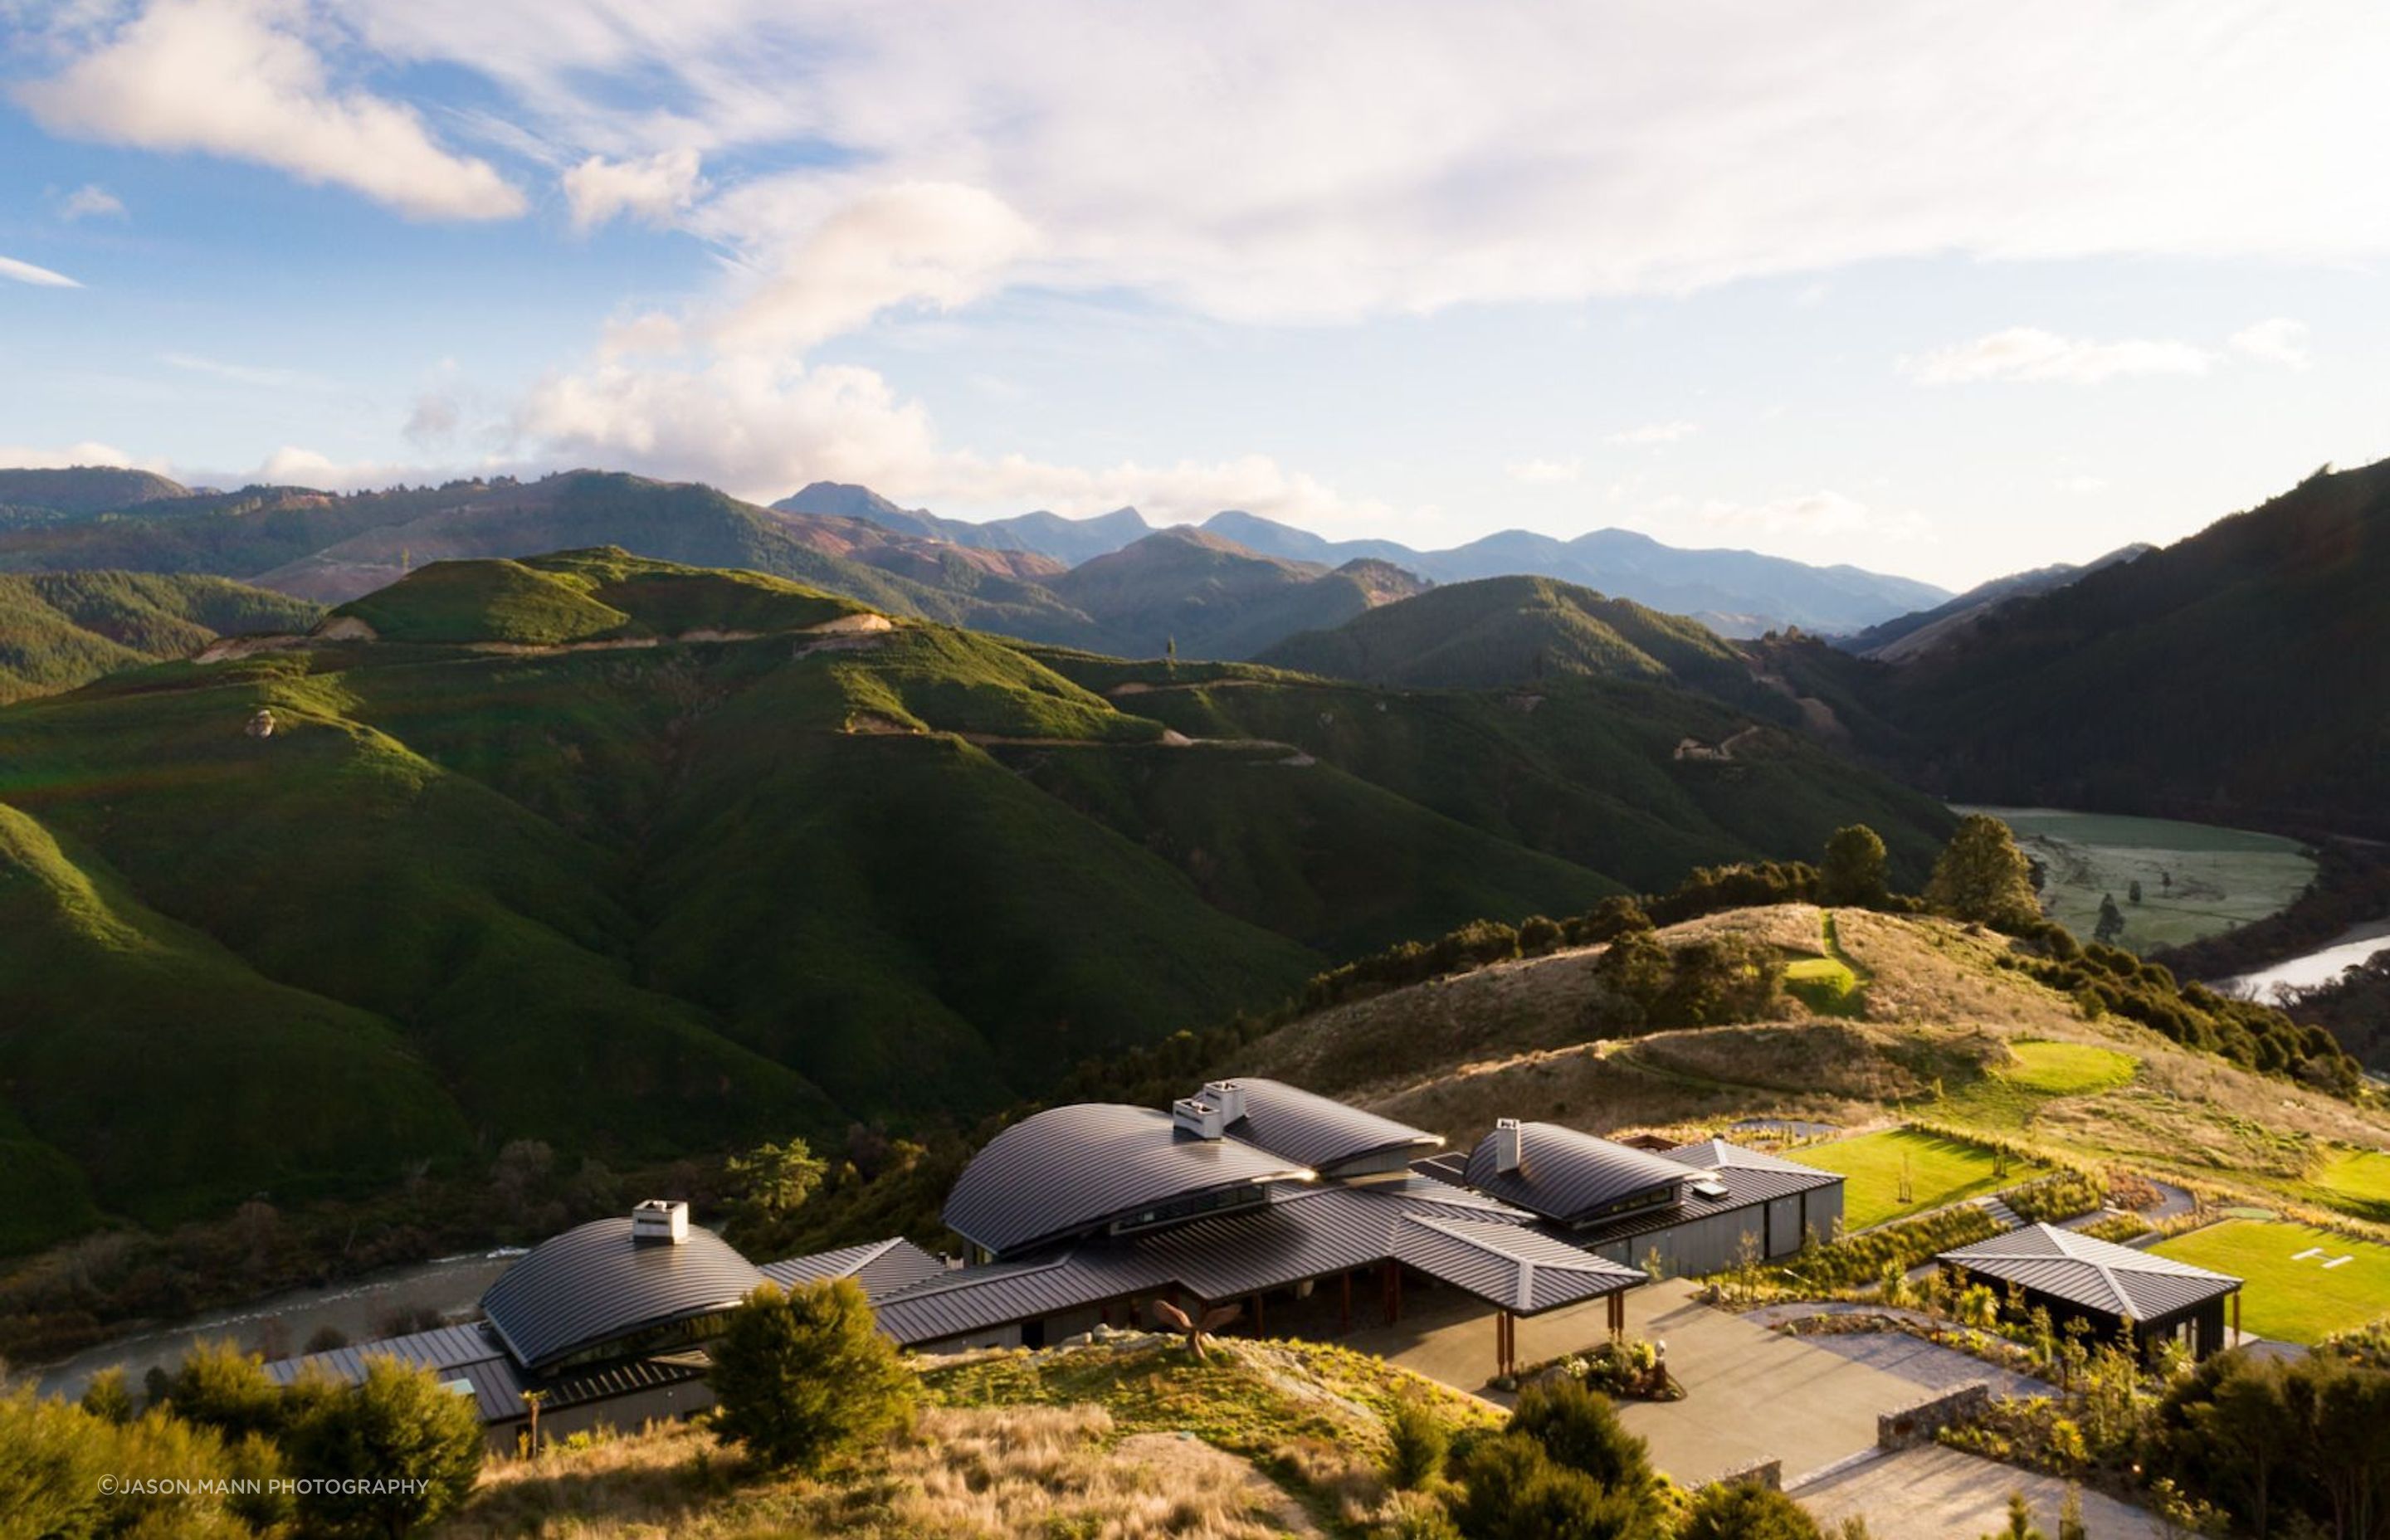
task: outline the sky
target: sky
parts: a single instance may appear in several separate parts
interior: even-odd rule
[[[1321,533],[1441,547],[1514,527],[1566,537],[1606,526],[1921,577],[1947,585],[2186,533],[2334,464],[2390,456],[2390,210],[2375,163],[2390,135],[2390,12],[2372,0],[1637,1],[819,4],[793,0],[0,0],[0,464],[130,463],[212,485],[267,480],[343,488],[591,465],[706,481],[762,501],[827,478],[960,517],[1137,506],[1160,521],[1240,507]]]

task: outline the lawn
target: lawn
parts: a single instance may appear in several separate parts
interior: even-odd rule
[[[2139,1060],[2129,1054],[2098,1046],[2028,1040],[2011,1043],[2015,1062],[1989,1071],[1983,1078],[1953,1088],[1936,1119],[1997,1129],[2024,1129],[2044,1105],[2061,1098],[2095,1095],[2127,1085],[2138,1072]]]
[[[2322,1168],[2308,1181],[2325,1203],[2358,1216],[2390,1223],[2390,1155],[2380,1151],[2342,1151],[2328,1157]]]
[[[1840,946],[1833,915],[1829,912],[1821,917],[1822,956],[1798,958],[1786,964],[1783,975],[1785,989],[1813,1011],[1823,1016],[1856,1017],[1864,1010],[1864,979]]]
[[[2276,1221],[2229,1219],[2159,1243],[2152,1251],[2180,1261],[2243,1277],[2242,1328],[2263,1338],[2311,1345],[2327,1336],[2390,1315],[2390,1249],[2308,1226]],[[2352,1260],[2329,1268],[2323,1264],[2343,1255]]]
[[[1791,1150],[1788,1157],[1802,1163],[1845,1175],[1845,1227],[1856,1231],[2008,1187],[2038,1173],[2041,1168],[2011,1159],[2003,1175],[1992,1150],[1913,1130],[1899,1128]],[[1910,1197],[1904,1202],[1900,1196],[1905,1174]]]
[[[2315,864],[2299,842],[2268,834],[2178,821],[2033,808],[1970,807],[1959,811],[1988,813],[2009,824],[2025,853],[2039,863],[2046,877],[2040,898],[2050,915],[2083,939],[2091,938],[2102,896],[2113,893],[2127,918],[2120,943],[2138,953],[2200,939],[2276,913],[2296,896],[2314,876]],[[2129,900],[2133,882],[2142,884],[2142,902]]]

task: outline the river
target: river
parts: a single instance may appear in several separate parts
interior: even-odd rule
[[[522,1253],[517,1249],[463,1254],[387,1270],[319,1289],[301,1289],[203,1315],[165,1328],[110,1339],[55,1363],[36,1367],[41,1393],[79,1397],[91,1377],[106,1367],[122,1367],[136,1389],[150,1367],[172,1367],[196,1340],[229,1337],[250,1352],[299,1351],[313,1334],[327,1326],[358,1341],[378,1334],[377,1323],[397,1310],[429,1309],[451,1316],[471,1310],[489,1285]]]
[[[2278,986],[2303,989],[2332,982],[2346,968],[2361,964],[2377,952],[2390,948],[2390,917],[2350,927],[2323,946],[2242,975],[2221,981],[2218,989],[2261,1000],[2269,999]]]

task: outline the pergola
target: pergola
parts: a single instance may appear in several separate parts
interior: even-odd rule
[[[1586,1252],[1543,1232],[1510,1225],[1415,1214],[1407,1217],[1394,1238],[1395,1260],[1446,1281],[1497,1308],[1496,1377],[1510,1376],[1519,1368],[1515,1322],[1598,1298],[1608,1298],[1608,1328],[1613,1339],[1625,1332],[1625,1292],[1649,1280],[1643,1272]],[[1399,1274],[1396,1282],[1390,1321],[1399,1314]]]

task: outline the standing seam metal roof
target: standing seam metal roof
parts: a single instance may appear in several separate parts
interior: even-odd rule
[[[1442,1136],[1274,1080],[1240,1078],[1231,1082],[1242,1094],[1242,1113],[1226,1129],[1231,1136],[1321,1172],[1372,1155],[1406,1149],[1432,1149],[1444,1144]]]
[[[1413,1214],[1406,1217],[1395,1232],[1395,1257],[1513,1314],[1530,1315],[1638,1286],[1650,1280],[1642,1271],[1601,1259],[1537,1230],[1521,1226]]]
[[[1519,1126],[1521,1162],[1510,1172],[1497,1169],[1495,1134],[1489,1134],[1471,1150],[1463,1174],[1466,1185],[1561,1223],[1574,1223],[1610,1203],[1666,1185],[1684,1183],[1702,1174],[1682,1161],[1552,1123],[1530,1123]]]
[[[1942,1253],[1939,1260],[1957,1264],[1976,1275],[2007,1281],[2087,1309],[2144,1322],[2162,1319],[2240,1290],[2242,1279],[2044,1224],[2037,1224]]]
[[[1233,1137],[1204,1139],[1179,1131],[1170,1114],[1137,1106],[1092,1103],[1050,1108],[1008,1128],[970,1161],[950,1193],[942,1216],[951,1229],[998,1256],[1083,1232],[1160,1203],[1251,1184],[1310,1178],[1310,1168]]]
[[[904,1238],[895,1238],[789,1258],[765,1264],[760,1270],[765,1277],[785,1288],[829,1278],[853,1277],[861,1285],[867,1299],[874,1301],[945,1273],[944,1261]]]
[[[762,1273],[713,1232],[693,1226],[683,1244],[634,1241],[630,1217],[593,1220],[539,1245],[499,1277],[481,1297],[482,1308],[501,1341],[524,1366],[537,1369],[568,1354],[649,1328],[730,1307],[765,1278]]]

